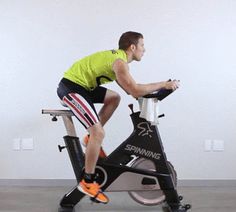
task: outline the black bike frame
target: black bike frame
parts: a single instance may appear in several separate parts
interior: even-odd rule
[[[134,128],[132,134],[105,159],[98,159],[97,165],[108,171],[107,180],[101,189],[106,190],[123,172],[130,172],[156,177],[159,183],[161,189],[165,195],[167,204],[174,209],[178,209],[180,202],[179,197],[172,178],[171,173],[168,167],[167,160],[157,126],[152,125],[144,119],[139,117],[140,112],[130,114]],[[83,173],[84,161],[84,155],[78,137],[66,136],[64,138],[77,181],[79,182]],[[141,158],[146,158],[154,163],[157,171],[153,171],[142,169],[133,168],[126,165],[130,158],[132,158],[131,155],[135,155]],[[63,207],[74,207],[83,197],[85,195],[78,191],[77,187],[75,187],[64,196],[60,204]]]

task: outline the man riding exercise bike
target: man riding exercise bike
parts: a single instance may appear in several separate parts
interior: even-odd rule
[[[138,84],[132,77],[130,73],[128,64],[134,61],[140,61],[145,51],[143,35],[139,33],[130,31],[122,34],[119,40],[119,49],[113,50],[101,51],[83,58],[76,62],[65,72],[63,77],[59,84],[57,91],[59,97],[66,106],[68,106],[77,118],[88,131],[88,135],[85,140],[85,145],[87,146],[85,154],[85,171],[83,179],[79,183],[78,188],[80,191],[94,198],[99,202],[106,203],[109,201],[108,197],[102,192],[99,185],[94,179],[95,167],[99,156],[106,156],[101,146],[103,140],[105,135],[103,127],[112,115],[120,101],[120,96],[115,92],[101,86],[101,85],[115,80],[126,92],[136,98],[137,98],[161,89],[169,89],[174,90],[179,87],[179,80],[149,83],[147,84]],[[103,103],[101,110],[97,114],[94,104],[97,103]]]

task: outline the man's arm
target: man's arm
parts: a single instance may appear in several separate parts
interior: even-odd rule
[[[163,88],[168,89],[172,89],[174,90],[178,88],[178,83],[177,81],[165,82],[159,82],[144,84],[137,84],[130,74],[129,72],[129,68],[127,63],[120,59],[119,59],[115,61],[113,65],[113,69],[116,75],[117,82],[127,93],[131,95],[135,98],[137,98],[161,89]]]

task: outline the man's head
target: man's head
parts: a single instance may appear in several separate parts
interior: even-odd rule
[[[131,54],[132,58],[131,59],[133,60],[140,61],[145,51],[144,45],[143,36],[141,33],[130,31],[129,31],[122,34],[119,40],[119,49],[121,49],[125,51],[130,54]]]

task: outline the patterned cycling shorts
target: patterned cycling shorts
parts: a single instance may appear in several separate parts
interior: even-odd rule
[[[99,122],[99,118],[93,103],[103,103],[106,95],[107,88],[102,87],[100,86],[91,91],[86,90],[86,89],[79,85],[67,79],[63,78],[60,82],[57,89],[57,93],[59,97],[62,101],[64,105],[70,108],[70,109],[73,113],[86,129],[90,128],[92,126],[96,123]]]

